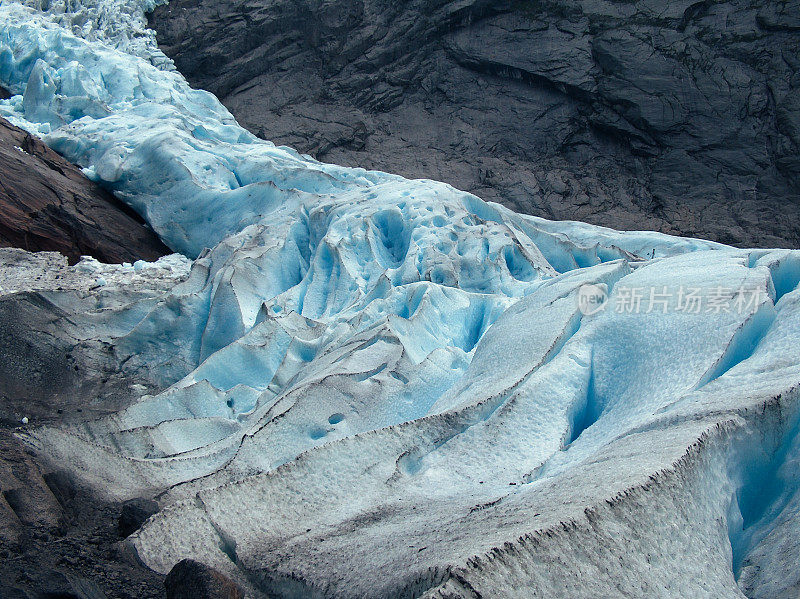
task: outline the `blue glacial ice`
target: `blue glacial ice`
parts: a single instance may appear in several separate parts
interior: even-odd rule
[[[292,597],[658,596],[789,597],[799,589],[798,390],[800,383],[800,252],[740,249],[648,232],[620,232],[574,222],[554,222],[517,214],[441,183],[324,164],[246,132],[212,95],[192,89],[158,50],[141,14],[150,3],[120,0],[38,4],[1,0],[0,5],[0,83],[17,95],[0,103],[0,115],[33,132],[138,211],[171,248],[193,260],[189,278],[155,298],[131,295],[121,278],[102,291],[126,300],[90,306],[80,293],[47,291],[47,299],[85,329],[85,339],[108,344],[125,372],[147,373],[149,389],[157,389],[110,416],[79,425],[34,429],[27,438],[43,454],[66,463],[84,481],[114,498],[156,494],[164,509],[128,542],[147,565],[163,573],[185,556],[206,561],[242,581],[252,593]],[[707,310],[714,289],[758,291],[757,300],[736,310]],[[670,293],[656,309],[615,310],[636,289]],[[577,298],[589,283],[608,292],[607,309],[586,315]],[[699,288],[706,303],[698,314],[679,308],[681,292]]]

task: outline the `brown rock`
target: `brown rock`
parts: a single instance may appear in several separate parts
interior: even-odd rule
[[[152,260],[171,252],[130,208],[87,178],[76,166],[68,162],[38,139],[0,118],[0,247],[17,247],[32,251],[59,251],[68,257],[71,263],[77,262],[81,255],[90,255],[103,262],[112,263],[142,259]]]

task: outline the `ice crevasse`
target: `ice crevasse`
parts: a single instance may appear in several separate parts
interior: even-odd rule
[[[91,422],[30,430],[26,439],[41,453],[68,465],[86,483],[115,498],[156,495],[163,509],[127,542],[147,565],[163,573],[184,556],[202,560],[234,576],[256,597],[529,597],[533,596],[794,597],[800,588],[800,449],[798,397],[800,378],[800,252],[743,249],[647,232],[620,232],[574,222],[554,222],[517,214],[441,183],[324,164],[246,132],[211,94],[191,88],[158,50],[142,16],[150,4],[131,0],[35,3],[3,0],[0,4],[0,83],[15,95],[0,102],[0,115],[36,134],[139,212],[171,248],[193,260],[188,278],[169,290],[138,292],[122,281],[93,290],[40,292],[80,331],[81,351],[98,353],[145,389],[119,410]],[[604,296],[599,310],[584,303],[587,288]]]

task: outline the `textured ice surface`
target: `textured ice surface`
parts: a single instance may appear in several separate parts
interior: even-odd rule
[[[166,2],[162,0],[81,0],[77,2],[73,0],[21,0],[19,4],[47,13],[49,20],[72,32],[77,36],[87,40],[110,43],[124,52],[138,56],[163,69],[173,69],[172,61],[159,50],[155,37],[155,32],[147,28],[145,13]]]
[[[105,287],[125,287],[141,291],[162,292],[170,289],[188,277],[191,262],[180,254],[165,256],[155,262],[139,261],[133,264],[125,263],[121,265],[105,264],[85,255],[77,265],[69,266],[66,257],[56,252],[44,252],[32,253],[12,248],[0,248],[0,296],[25,292],[74,291],[87,292]]]
[[[103,305],[101,272],[80,294],[47,290],[47,300],[82,331],[85,347],[106,346],[126,373],[147,373],[148,394],[111,416],[76,426],[30,431],[30,442],[103,492],[119,498],[156,493],[166,507],[130,541],[144,562],[163,573],[184,556],[208,562],[248,584],[252,592],[291,597],[665,596],[793,597],[799,585],[797,387],[800,380],[800,256],[796,251],[736,250],[708,242],[524,217],[443,184],[324,164],[251,136],[209,93],[193,90],[155,51],[136,2],[53,4],[46,14],[5,0],[0,5],[0,82],[18,95],[0,103],[0,114],[35,133],[140,212],[171,248],[194,259],[188,279],[173,288]],[[607,308],[589,316],[579,311],[579,297],[588,283],[609,292]],[[667,303],[617,311],[632,291],[670,293]],[[736,303],[737,290],[758,291],[750,305],[714,311],[713,296]],[[701,289],[703,309],[694,314],[678,305],[680,290]],[[122,268],[146,277],[142,264]]]

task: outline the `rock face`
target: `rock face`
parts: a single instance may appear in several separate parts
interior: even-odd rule
[[[0,247],[17,247],[32,251],[58,251],[67,256],[72,263],[77,262],[82,255],[90,255],[104,262],[134,261],[139,259],[152,260],[170,252],[153,231],[143,225],[144,221],[128,207],[85,177],[81,171],[28,133],[0,118]]]
[[[168,599],[243,599],[244,595],[239,587],[231,580],[219,572],[199,562],[189,559],[184,559],[175,565],[165,579],[166,595]]]
[[[736,245],[797,246],[800,242],[800,74],[800,2],[698,1],[656,2],[485,0],[387,2],[380,0],[175,0],[156,9],[149,19],[163,48],[193,85],[215,92],[245,127],[278,144],[286,144],[327,161],[446,181],[457,187],[524,212],[556,219],[577,219],[622,229],[647,229],[706,238]]]

